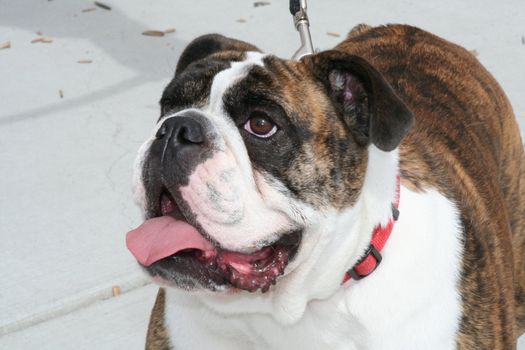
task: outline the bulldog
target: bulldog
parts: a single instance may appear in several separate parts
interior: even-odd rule
[[[361,24],[333,49],[292,61],[265,54],[251,44],[214,34],[197,38],[186,47],[179,60],[174,77],[160,99],[161,113],[151,135],[139,151],[135,167],[134,194],[146,221],[127,235],[127,245],[142,267],[161,285],[150,320],[146,349],[368,349],[372,350],[471,349],[514,349],[525,324],[525,155],[513,109],[496,81],[470,52],[420,29],[399,24],[372,28]]]

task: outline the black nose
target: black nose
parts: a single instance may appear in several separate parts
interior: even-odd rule
[[[151,183],[160,182],[164,186],[175,190],[179,185],[187,184],[188,178],[197,166],[212,156],[214,149],[214,139],[216,134],[212,125],[207,117],[198,111],[191,110],[181,111],[178,115],[166,119],[162,122],[149,149],[144,165],[145,172],[145,176]]]
[[[151,151],[153,156],[160,160],[163,169],[167,172],[176,171],[176,167],[191,167],[192,163],[196,162],[201,159],[210,147],[205,125],[207,120],[199,113],[187,112],[184,114],[168,118],[160,126],[156,134],[156,138],[152,145]]]
[[[163,139],[167,146],[178,147],[187,145],[204,143],[205,139],[202,127],[197,120],[190,117],[182,116],[168,118],[160,127],[156,134],[156,138],[160,140]]]

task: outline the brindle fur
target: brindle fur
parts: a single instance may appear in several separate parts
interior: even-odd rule
[[[457,339],[457,348],[461,350],[488,349],[512,349],[516,347],[516,339],[525,329],[525,262],[523,256],[525,248],[525,157],[517,124],[508,100],[494,78],[483,68],[472,54],[460,47],[414,27],[399,25],[372,28],[360,24],[335,50],[364,58],[380,72],[398,96],[416,116],[416,123],[400,145],[400,168],[403,185],[418,191],[434,187],[458,205],[462,225],[464,250],[459,288],[462,298],[463,314]],[[256,67],[249,74],[251,89],[262,95],[272,96],[290,119],[296,133],[300,133],[302,141],[292,142],[294,155],[275,168],[262,168],[282,180],[294,195],[316,207],[327,205],[342,207],[352,205],[361,188],[366,165],[366,147],[352,137],[347,124],[334,117],[338,112],[324,87],[306,62],[283,61],[274,57],[265,58],[265,68]],[[150,324],[147,349],[169,349],[163,321],[163,294],[159,293]],[[213,50],[207,54],[215,60],[239,60],[239,51],[253,50],[253,46],[237,44],[226,46],[228,51]],[[247,141],[248,152],[253,159],[261,157]],[[291,147],[284,142],[273,146]],[[261,164],[268,163],[267,159],[259,159]],[[164,96],[169,99],[169,87]]]

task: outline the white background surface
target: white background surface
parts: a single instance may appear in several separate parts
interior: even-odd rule
[[[93,7],[93,2],[80,0],[0,0],[0,44],[10,40],[11,48],[0,51],[0,349],[90,349],[142,349],[147,321],[155,293],[154,286],[144,286],[146,282],[124,245],[124,233],[140,222],[140,214],[132,203],[130,187],[132,163],[136,150],[149,133],[158,114],[157,102],[163,88],[171,78],[179,54],[188,42],[200,34],[217,32],[249,41],[266,51],[288,58],[299,47],[299,41],[288,11],[288,1],[274,1],[268,6],[254,8],[252,1],[106,0],[113,10],[81,11]],[[313,44],[322,50],[336,45],[354,25],[364,22],[369,24],[406,23],[421,27],[479,53],[478,58],[496,77],[508,94],[524,131],[525,123],[525,0],[508,0],[504,2],[471,0],[465,1],[363,1],[309,0]],[[159,38],[140,35],[145,30],[164,30],[173,27],[177,32]],[[52,43],[30,43],[38,31],[52,39]],[[112,285],[120,285],[123,295],[112,299]],[[91,64],[78,64],[83,59],[93,60]],[[342,37],[329,36],[327,32],[339,33]]]

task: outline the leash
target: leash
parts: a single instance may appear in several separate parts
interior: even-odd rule
[[[307,5],[306,0],[290,0],[290,12],[293,17],[294,25],[296,29],[300,34],[301,46],[295,53],[292,57],[293,60],[299,60],[303,57],[314,53],[314,51],[309,28],[309,22],[307,14]]]

